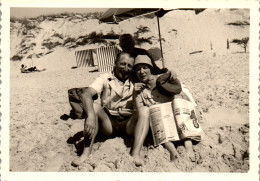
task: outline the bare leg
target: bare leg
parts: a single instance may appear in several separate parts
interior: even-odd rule
[[[187,152],[187,156],[191,159],[192,162],[195,162],[195,155],[193,149],[192,141],[189,139],[188,139],[184,141],[184,144]]]
[[[84,138],[84,145],[83,152],[78,158],[73,160],[72,163],[72,165],[77,167],[78,166],[79,166],[90,156],[92,149],[96,136],[98,132],[98,122],[96,122],[97,126],[96,124],[96,129],[94,134],[92,138],[91,137],[91,142],[89,148],[85,148],[86,145],[85,144],[86,139],[89,139],[85,137]]]
[[[167,142],[163,144],[165,147],[170,153],[170,157],[171,161],[174,161],[177,157],[178,159],[179,155],[173,143],[171,142]]]
[[[99,129],[101,130],[103,134],[108,136],[112,135],[113,130],[111,121],[106,113],[100,105],[96,103],[94,103],[93,106],[94,106],[94,110],[96,114],[96,128],[95,133],[92,139],[91,140],[90,146],[89,148],[85,148],[83,149],[83,153],[76,159],[72,161],[72,165],[75,166],[80,166],[89,156],[91,154],[92,148],[94,141]],[[85,140],[87,138],[84,138],[84,142]],[[85,147],[85,144],[84,145]]]
[[[131,118],[127,124],[126,128],[126,132],[130,135],[133,135],[134,137],[134,142],[131,154],[133,156],[136,166],[140,166],[142,165],[142,161],[140,158],[140,154],[141,148],[147,135],[149,128],[149,108],[145,106],[146,107],[143,107],[139,108],[138,113],[139,111],[138,116],[137,118],[136,115]]]
[[[107,136],[111,136],[113,132],[113,128],[112,123],[109,117],[105,111],[104,110],[102,106],[101,108],[101,105],[97,103],[94,103],[94,109],[97,116],[97,118],[96,118],[98,121],[99,128],[102,133]]]

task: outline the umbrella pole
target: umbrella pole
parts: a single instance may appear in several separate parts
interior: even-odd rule
[[[162,46],[161,39],[160,26],[159,22],[159,18],[157,15],[157,22],[158,26],[159,38],[160,45],[162,60],[162,64],[163,68],[165,68],[165,64],[163,56]]]

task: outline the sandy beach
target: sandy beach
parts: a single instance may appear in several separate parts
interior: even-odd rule
[[[11,61],[10,68],[10,171],[48,171],[125,172],[247,172],[249,168],[249,68],[249,52],[244,53],[242,48],[235,44],[230,44],[230,49],[226,48],[226,39],[241,38],[249,36],[249,26],[243,27],[227,26],[227,21],[231,22],[249,18],[249,13],[245,11],[218,10],[208,10],[196,16],[189,11],[172,13],[162,18],[161,23],[165,40],[163,44],[164,55],[167,67],[175,70],[180,81],[189,88],[203,113],[204,120],[201,125],[205,133],[205,138],[199,143],[193,146],[198,162],[192,162],[187,158],[184,146],[181,142],[176,145],[181,158],[171,162],[169,153],[163,146],[153,147],[150,134],[140,153],[145,165],[136,168],[130,155],[131,138],[126,142],[121,137],[105,140],[100,137],[95,142],[91,156],[85,161],[80,169],[71,166],[71,161],[76,158],[82,147],[82,133],[84,119],[62,121],[59,116],[70,113],[70,107],[68,99],[68,89],[78,87],[87,87],[102,72],[90,72],[95,67],[71,69],[76,63],[74,55],[75,50],[93,47],[98,45],[86,45],[72,49],[60,46],[53,48],[51,53],[45,55],[37,60],[40,69],[46,67],[47,71],[24,74],[18,72],[22,61]],[[56,33],[71,34],[75,36],[86,30],[85,23],[93,23],[94,19],[81,22],[76,22],[78,30],[74,33],[64,25],[70,23],[66,21],[63,25],[56,29]],[[21,48],[17,42],[25,37],[18,33],[17,22],[11,33],[11,57],[16,54]],[[42,36],[51,33],[46,28],[52,29],[60,20],[47,24],[44,20],[40,25],[43,29],[39,31],[37,35]],[[152,19],[136,19],[136,27],[145,22],[150,26],[153,31],[156,21]],[[124,32],[133,33],[136,29],[123,26],[112,28],[116,32]],[[41,39],[36,37],[28,39],[32,41],[37,41],[32,51],[41,51]],[[158,40],[151,44],[144,44],[142,48],[148,48],[152,46],[158,46]],[[100,24],[99,29],[108,29],[113,26]],[[158,36],[156,32],[144,34],[148,36]],[[190,54],[190,52],[204,50],[200,53]],[[214,17],[214,26],[209,20]],[[210,50],[210,41],[214,48]],[[167,22],[172,25],[166,26]],[[25,55],[31,54],[28,51]],[[65,33],[61,31],[67,29]],[[212,29],[217,29],[214,33]],[[156,63],[161,66],[161,62]]]

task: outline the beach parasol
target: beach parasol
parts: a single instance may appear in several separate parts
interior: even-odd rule
[[[157,19],[158,30],[159,36],[160,47],[161,51],[162,61],[163,67],[165,67],[165,63],[164,63],[162,47],[161,38],[160,28],[159,17],[161,17],[168,12],[174,10],[194,10],[196,14],[197,14],[205,10],[206,9],[198,9],[186,8],[172,9],[152,8],[110,8],[112,9],[108,9],[100,18],[99,21],[102,22],[109,23],[113,23],[117,24],[122,21],[127,20],[127,19],[143,15],[150,14],[154,13],[156,15]]]

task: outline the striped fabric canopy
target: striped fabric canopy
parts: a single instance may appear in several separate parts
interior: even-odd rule
[[[94,66],[93,55],[92,51],[93,50],[90,49],[86,50],[76,51],[75,53],[77,65],[78,69],[80,67],[85,67]]]
[[[101,72],[112,71],[113,69],[117,54],[121,51],[115,46],[109,46],[107,47],[103,47],[96,49],[97,60],[98,64],[98,71]]]
[[[113,68],[117,54],[121,51],[115,46],[109,46],[107,47],[102,47],[95,49],[90,49],[78,51],[75,51],[75,53],[77,65],[78,69],[80,67],[86,68],[84,67],[94,66],[94,62],[97,62],[98,67],[98,71],[101,72],[111,71]]]

